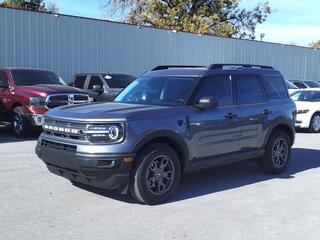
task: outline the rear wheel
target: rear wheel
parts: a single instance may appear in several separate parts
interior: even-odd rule
[[[130,187],[130,191],[132,196],[141,203],[150,205],[162,203],[172,196],[175,192],[179,183],[181,172],[180,161],[175,151],[166,145],[158,143],[147,145],[138,156],[137,161],[132,173]]]
[[[24,137],[28,136],[31,132],[32,126],[28,120],[21,114],[15,111],[12,120],[12,127],[15,135],[19,137]]]
[[[290,138],[287,133],[281,130],[274,130],[271,134],[267,143],[265,151],[265,155],[260,159],[259,163],[263,170],[268,173],[271,174],[280,174],[286,170],[291,154],[291,142]]]
[[[316,113],[316,115],[315,113],[311,119],[310,124],[309,131],[313,133],[319,133],[320,131],[320,114],[318,113]]]

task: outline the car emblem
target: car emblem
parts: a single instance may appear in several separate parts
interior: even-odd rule
[[[68,97],[68,104],[74,104],[74,95],[73,94],[69,94]]]
[[[70,128],[72,127],[72,123],[67,123],[67,127]]]

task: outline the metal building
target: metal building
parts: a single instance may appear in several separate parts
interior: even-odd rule
[[[118,72],[138,75],[160,64],[208,65],[212,63],[246,63],[271,65],[280,70],[287,79],[307,79],[320,80],[320,51],[309,48],[291,46],[271,43],[206,36],[202,36],[195,34],[156,29],[98,20],[71,16],[42,13],[4,8],[0,8],[0,66],[10,66],[52,69],[67,80],[71,79],[73,74],[83,72]]]

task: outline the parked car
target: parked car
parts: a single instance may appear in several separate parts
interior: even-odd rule
[[[82,89],[89,93],[90,97],[96,102],[100,102],[111,101],[126,87],[136,78],[132,75],[122,74],[100,73],[87,73],[85,74],[76,74],[73,79],[70,85],[77,88]]]
[[[298,87],[291,82],[287,80],[285,80],[286,85],[288,89],[289,94],[291,94],[295,92],[295,91],[299,89]]]
[[[297,117],[295,126],[298,128],[307,129],[310,131],[308,132],[319,133],[320,131],[320,88],[315,88],[311,89],[305,89],[297,91],[291,95],[291,99],[295,101],[297,108]]]
[[[287,167],[295,137],[295,104],[290,98],[283,78],[279,71],[267,66],[214,64],[208,67],[182,67],[160,66],[140,76],[119,94],[113,102],[60,108],[52,110],[46,114],[42,133],[38,140],[36,153],[44,162],[49,170],[72,181],[107,189],[117,189],[123,193],[130,192],[139,202],[147,204],[157,204],[165,201],[175,193],[182,174],[197,169],[239,162],[256,161],[266,173],[277,174],[284,172]]]
[[[292,83],[300,89],[313,88],[320,88],[320,83],[316,81],[306,80],[291,80]]]
[[[55,107],[70,104],[85,103],[89,102],[89,97],[87,93],[78,89],[69,87],[67,85],[58,75],[51,71],[34,69],[12,68],[0,68],[0,113],[5,117],[6,121],[12,122],[12,125],[15,135],[20,136],[28,135],[34,128],[41,127],[43,120],[43,114],[49,110]]]

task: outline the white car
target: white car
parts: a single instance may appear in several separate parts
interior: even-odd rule
[[[288,81],[287,79],[285,82],[288,89],[289,94],[291,94],[298,90],[299,90],[299,88],[293,84],[294,83]]]
[[[318,133],[320,132],[320,88],[313,88],[311,89],[301,89],[291,94],[290,96],[293,101],[295,101],[297,109],[297,114],[296,125],[295,123],[296,128],[302,128],[307,129],[311,132]]]

